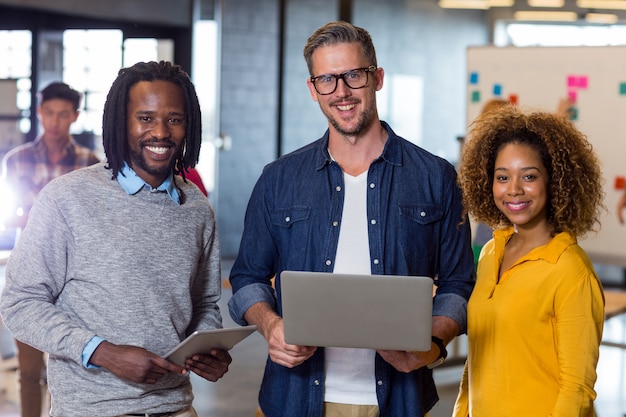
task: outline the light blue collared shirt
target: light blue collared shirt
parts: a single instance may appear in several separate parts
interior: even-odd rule
[[[117,176],[117,180],[120,185],[129,195],[133,195],[139,192],[144,187],[153,192],[166,192],[175,203],[180,205],[180,197],[178,191],[174,185],[174,181],[172,172],[156,189],[146,182],[125,162],[123,167]],[[97,348],[105,339],[95,335],[85,346],[82,353],[82,362],[84,367],[89,368],[99,368],[89,363],[91,357]]]
[[[180,197],[178,191],[174,185],[174,181],[172,173],[164,180],[162,184],[155,188],[148,184],[125,162],[121,170],[117,176],[117,180],[120,185],[129,195],[133,195],[140,191],[144,187],[153,192],[167,192],[171,199],[178,204],[180,204]]]

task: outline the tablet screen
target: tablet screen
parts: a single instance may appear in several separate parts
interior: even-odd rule
[[[209,354],[212,349],[230,350],[238,343],[251,334],[256,330],[256,326],[250,325],[239,327],[196,331],[189,336],[164,356],[168,360],[182,366],[187,358],[196,354]]]

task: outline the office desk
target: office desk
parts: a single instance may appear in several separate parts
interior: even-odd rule
[[[605,296],[605,321],[613,317],[626,313],[626,290],[605,290],[604,294]],[[626,343],[603,340],[601,343],[604,346],[614,347],[624,349],[626,349]]]
[[[605,319],[609,319],[615,316],[626,312],[626,290],[604,290],[605,300]]]

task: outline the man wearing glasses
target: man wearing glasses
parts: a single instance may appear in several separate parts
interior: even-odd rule
[[[266,417],[424,416],[438,400],[430,368],[446,359],[445,345],[466,329],[466,304],[472,289],[473,261],[468,223],[459,224],[464,220],[460,194],[452,165],[397,136],[387,124],[379,120],[375,93],[383,87],[384,70],[377,65],[374,47],[367,31],[344,22],[332,22],[318,29],[309,39],[303,51],[311,77],[307,81],[311,96],[328,119],[328,130],[320,139],[268,165],[256,185],[249,202],[239,255],[231,271],[233,296],[229,303],[231,316],[240,324],[256,324],[268,342],[269,356],[259,398],[261,410]],[[272,289],[271,278],[275,276],[279,286],[281,272],[286,270],[387,275],[424,275],[436,278],[437,293],[434,298],[432,326],[433,342],[428,352],[385,351],[345,348],[327,348],[290,345],[285,342],[280,299]]]

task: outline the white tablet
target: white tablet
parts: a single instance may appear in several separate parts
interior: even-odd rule
[[[230,350],[238,343],[257,330],[255,325],[236,327],[196,331],[189,336],[164,356],[167,359],[181,366],[184,366],[185,360],[195,354],[209,354],[212,349]]]

